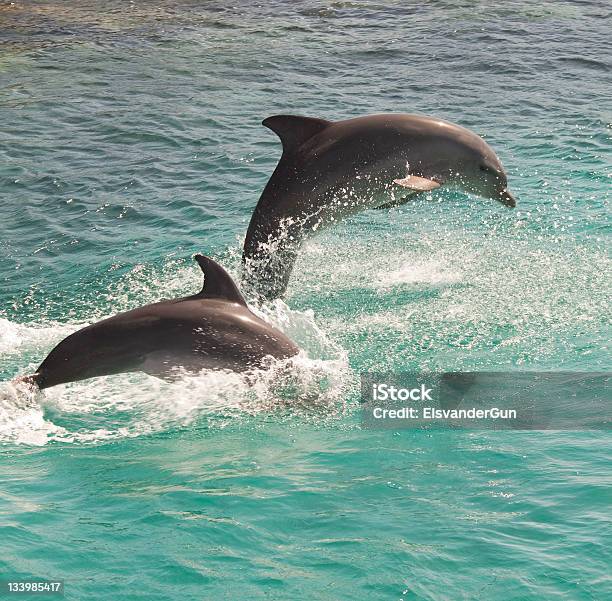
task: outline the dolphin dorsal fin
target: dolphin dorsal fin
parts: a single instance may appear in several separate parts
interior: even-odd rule
[[[216,298],[239,303],[245,306],[248,305],[233,280],[224,268],[212,259],[206,256],[198,254],[194,258],[198,263],[204,274],[204,285],[200,293],[193,295],[197,298]]]
[[[322,119],[290,115],[278,115],[269,117],[261,123],[276,133],[279,137],[282,143],[284,153],[291,153],[301,146],[304,142],[319,133],[332,124],[332,122]]]

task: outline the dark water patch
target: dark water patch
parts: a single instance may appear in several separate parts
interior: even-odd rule
[[[163,6],[147,5],[110,0],[102,6],[77,3],[62,3],[33,1],[28,3],[14,2],[2,8],[3,22],[0,28],[0,43],[21,52],[39,49],[50,49],[75,44],[98,44],[102,47],[113,48],[167,42],[169,33],[189,35],[189,32],[204,27],[211,31],[240,29],[243,25],[238,21],[232,22],[210,16],[209,11],[188,2],[173,2]]]
[[[405,55],[405,50],[401,48],[391,48],[380,46],[382,47],[373,47],[351,52],[352,59],[357,60],[364,59],[362,60],[375,59],[389,59],[398,58]]]
[[[311,34],[317,31],[313,28],[298,24],[288,24],[283,26],[282,25],[282,30],[290,32],[295,32]]]
[[[581,56],[566,56],[564,57],[559,57],[557,60],[562,63],[577,67],[579,70],[584,68],[607,73],[612,69],[611,64],[598,60]]]
[[[312,8],[306,8],[299,10],[299,14],[309,17],[314,17],[326,19],[338,17],[339,13],[340,12],[333,7],[314,7]]]

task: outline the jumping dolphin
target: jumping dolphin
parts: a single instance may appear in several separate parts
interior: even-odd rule
[[[178,299],[166,300],[119,314],[84,328],[68,336],[52,350],[33,375],[21,379],[42,389],[63,383],[122,372],[141,371],[161,377],[170,377],[177,366],[196,372],[204,368],[240,371],[262,366],[266,357],[287,358],[298,353],[299,349],[287,336],[252,313],[231,277],[221,266],[207,257],[198,254],[195,258],[204,273],[204,287],[198,294]]]
[[[262,122],[279,136],[283,149],[281,158],[262,194],[251,219],[244,244],[243,259],[247,284],[259,295],[269,299],[277,298],[285,292],[299,246],[305,238],[335,221],[369,208],[385,208],[402,204],[419,193],[442,187],[454,187],[484,197],[495,199],[510,207],[515,207],[515,199],[508,190],[506,174],[496,154],[482,138],[461,126],[431,117],[403,114],[381,114],[334,122],[321,119],[287,115],[272,116]]]

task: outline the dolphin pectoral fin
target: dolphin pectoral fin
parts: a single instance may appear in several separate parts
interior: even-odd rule
[[[233,280],[223,267],[210,258],[199,254],[194,257],[204,274],[204,285],[200,293],[197,294],[190,298],[217,298],[239,303],[245,306],[248,305]]]
[[[393,180],[393,183],[415,191],[430,191],[441,186],[439,183],[433,180],[413,175],[407,175],[406,178]]]
[[[276,115],[265,119],[262,124],[276,133],[279,137],[282,143],[284,153],[291,153],[294,151],[307,140],[327,128],[332,122],[322,119],[290,115]]]
[[[391,201],[382,205],[375,207],[377,209],[388,209],[403,205],[413,200],[419,195],[424,192],[433,190],[441,186],[436,181],[412,175],[407,175],[407,178],[394,180],[394,184],[399,185],[408,190],[408,194],[400,198]]]
[[[375,207],[373,208],[377,210],[382,209],[388,209],[396,207],[401,206],[413,200],[419,196],[423,192],[414,190],[408,193],[407,195],[384,204]]]

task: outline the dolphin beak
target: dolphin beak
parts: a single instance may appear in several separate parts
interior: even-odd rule
[[[516,206],[516,200],[514,196],[506,189],[504,189],[500,194],[500,202],[506,206],[513,208]]]

